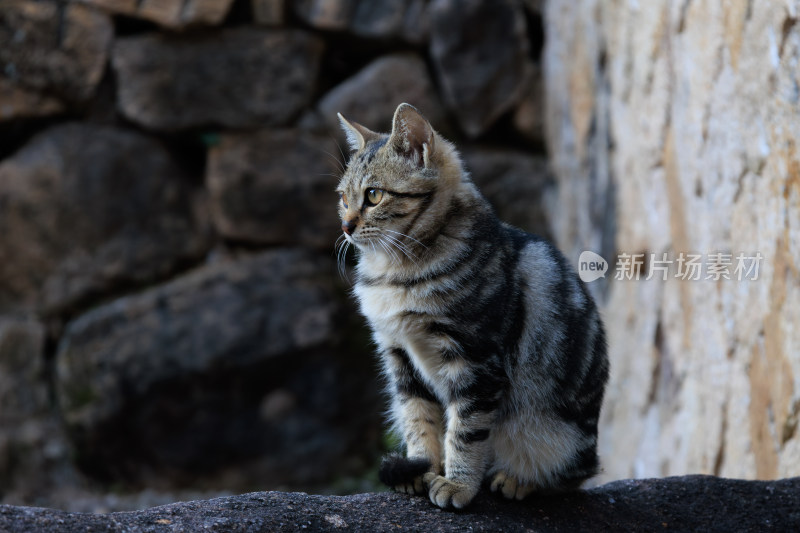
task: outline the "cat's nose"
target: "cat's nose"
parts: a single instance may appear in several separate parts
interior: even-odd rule
[[[345,220],[342,224],[342,229],[346,234],[351,235],[352,235],[353,230],[354,231],[357,224],[357,220]]]

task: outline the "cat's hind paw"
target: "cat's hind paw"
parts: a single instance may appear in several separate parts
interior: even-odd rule
[[[491,492],[500,492],[506,499],[512,499],[521,500],[533,492],[535,487],[531,484],[520,483],[516,477],[508,474],[503,471],[499,471],[493,478],[490,487]]]
[[[431,502],[441,508],[446,508],[453,507],[457,509],[461,509],[465,507],[470,503],[477,493],[479,487],[474,487],[448,479],[435,473],[429,472],[423,476],[423,480],[428,489],[428,494]]]
[[[423,480],[423,476],[419,476],[408,482],[392,486],[390,487],[396,492],[405,493],[411,495],[424,495],[427,491],[426,487]]]

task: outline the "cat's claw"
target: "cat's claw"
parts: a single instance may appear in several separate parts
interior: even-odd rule
[[[507,474],[506,472],[500,471],[494,477],[489,488],[493,492],[500,492],[506,499],[512,499],[521,500],[530,494],[534,490],[534,486],[531,484],[520,483],[516,477]]]
[[[428,473],[423,476],[424,483],[429,489],[429,497],[432,503],[443,509],[451,507],[458,509],[464,508],[470,503],[477,493],[478,488],[450,480],[440,475],[432,473]]]

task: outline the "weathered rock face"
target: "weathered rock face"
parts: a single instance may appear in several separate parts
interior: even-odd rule
[[[0,93],[13,90],[26,96],[19,95],[11,101],[0,100],[0,119],[21,115],[28,116],[45,113],[43,109],[36,110],[28,99],[44,99],[51,112],[62,110],[52,99],[62,99],[73,103],[82,102],[91,97],[103,73],[113,34],[111,22],[106,15],[86,6],[74,4],[63,5],[54,1],[0,0],[0,62],[0,87],[4,87]],[[11,113],[7,107],[13,106]]]
[[[16,154],[0,164],[0,255],[11,260],[0,261],[0,311],[39,311],[49,314],[70,311],[97,298],[107,296],[115,286],[134,286],[165,276],[205,251],[206,238],[197,227],[192,210],[190,191],[171,157],[158,143],[134,133],[114,128],[68,123],[43,132]]]
[[[528,49],[525,20],[521,4],[513,1],[482,2],[474,1],[434,0],[431,5],[431,57],[442,87],[445,101],[469,136],[476,137],[486,129],[502,114],[510,109],[518,102],[524,87]]]
[[[300,30],[290,30],[242,28],[226,30],[212,34],[176,37],[156,34],[119,39],[114,46],[112,64],[119,78],[118,91],[119,107],[126,117],[149,128],[171,130],[200,126],[219,125],[231,127],[280,126],[287,123],[309,104],[322,51],[322,41]]]
[[[800,475],[800,329],[800,178],[798,74],[800,63],[800,26],[796,25],[797,6],[742,2],[689,2],[608,3],[589,1],[547,3],[545,13],[548,41],[545,57],[546,96],[549,102],[548,140],[559,185],[561,211],[576,213],[556,223],[556,234],[565,248],[607,250],[670,259],[668,277],[643,280],[653,262],[646,264],[640,281],[611,281],[604,313],[609,331],[612,379],[601,425],[601,451],[607,478],[704,472],[734,477],[771,478]],[[677,279],[679,254],[701,254],[701,281]],[[739,253],[760,258],[758,276],[737,270]],[[603,246],[604,221],[616,211],[615,246]],[[714,279],[715,262],[730,279]],[[604,217],[601,198],[614,198]]]
[[[340,171],[337,148],[332,138],[296,130],[267,130],[256,134],[225,135],[210,152],[207,179],[212,214],[216,228],[224,236],[231,239],[267,245],[305,245],[331,251],[340,232],[334,191],[337,181],[336,173]]]
[[[261,486],[305,485],[363,466],[377,435],[374,429],[376,412],[365,412],[357,408],[375,395],[376,385],[361,386],[357,392],[341,385],[369,382],[370,367],[349,368],[347,359],[331,359],[344,309],[334,293],[332,260],[326,255],[313,255],[298,249],[285,249],[234,260],[222,260],[175,281],[95,309],[68,325],[57,354],[57,387],[59,402],[85,467],[97,475],[132,481],[149,480],[151,468],[162,478],[165,470],[178,480],[182,473],[205,474],[242,462],[256,461],[238,472],[239,483],[257,483]]]
[[[75,2],[81,2],[101,8],[115,14],[120,14],[150,20],[164,27],[179,29],[189,26],[210,25],[215,25],[220,23],[228,12],[234,0],[71,0]]]
[[[55,533],[67,533],[110,529],[160,531],[260,532],[265,531],[376,531],[452,532],[473,531],[491,532],[626,531],[795,531],[800,525],[800,478],[768,482],[721,479],[707,476],[689,476],[678,478],[618,481],[587,491],[532,497],[523,501],[507,501],[481,493],[467,509],[457,512],[442,512],[423,497],[395,493],[361,494],[343,497],[277,492],[258,492],[203,501],[182,502],[131,513],[91,514],[22,507],[0,506],[0,527],[20,533],[47,531]]]

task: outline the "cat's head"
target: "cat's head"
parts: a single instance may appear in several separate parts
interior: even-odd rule
[[[395,110],[391,134],[376,133],[357,123],[348,121],[339,113],[339,118],[352,152],[350,160],[336,191],[340,194],[339,210],[344,237],[363,251],[387,254],[391,257],[413,259],[415,252],[435,229],[435,221],[442,219],[442,210],[462,178],[461,162],[451,144],[435,132],[423,115],[412,106],[404,103]]]

